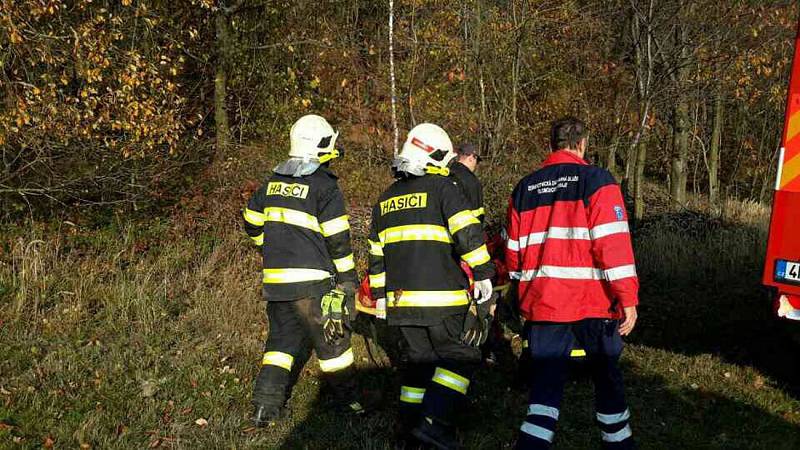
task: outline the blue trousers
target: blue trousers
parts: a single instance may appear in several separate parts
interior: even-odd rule
[[[586,362],[595,386],[595,397],[596,421],[600,429],[603,448],[611,450],[635,448],[629,423],[630,413],[625,402],[623,378],[618,365],[623,345],[618,329],[619,321],[603,319],[587,319],[572,323],[528,322],[526,326],[531,369],[529,374],[530,380],[530,395],[526,418],[521,427],[516,449],[530,450],[549,449],[553,440],[560,411],[564,387],[568,375],[570,352],[575,345],[586,351]]]

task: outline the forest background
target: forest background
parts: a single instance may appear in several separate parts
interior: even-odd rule
[[[567,113],[589,122],[591,160],[615,173],[628,196],[643,287],[642,323],[625,359],[646,448],[679,447],[796,448],[800,415],[792,328],[776,321],[758,286],[799,7],[794,1],[586,0],[232,1],[198,0],[0,0],[0,340],[4,354],[0,366],[0,438],[19,445],[111,447],[172,446],[347,446],[348,438],[376,449],[390,436],[391,406],[360,424],[348,422],[346,439],[335,417],[313,414],[317,386],[312,375],[302,378],[293,422],[277,430],[256,433],[246,423],[248,393],[265,330],[262,304],[258,302],[258,257],[241,233],[239,208],[288,149],[288,128],[302,113],[323,114],[339,131],[346,157],[335,165],[349,204],[360,268],[364,267],[364,233],[370,205],[392,180],[388,168],[395,145],[390,71],[394,64],[396,120],[400,135],[419,122],[443,125],[455,142],[475,142],[487,157],[480,169],[490,221],[501,222],[510,190],[547,152],[549,124]],[[525,394],[506,394],[508,369],[488,373],[476,396],[490,403],[504,429],[496,432],[483,422],[464,437],[471,447],[497,448],[512,442]],[[590,391],[578,386],[572,418],[562,424],[562,448],[584,448],[598,438],[586,413]],[[393,383],[390,369],[366,358],[360,364],[376,386]],[[390,2],[393,8],[393,53],[389,52]]]

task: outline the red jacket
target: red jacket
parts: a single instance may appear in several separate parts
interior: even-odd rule
[[[512,277],[519,280],[519,301],[522,315],[530,321],[570,322],[588,318],[621,318],[621,307],[638,305],[638,283],[626,212],[619,186],[608,171],[588,164],[573,153],[564,150],[551,153],[540,169],[522,179],[513,191],[508,211],[506,262]]]

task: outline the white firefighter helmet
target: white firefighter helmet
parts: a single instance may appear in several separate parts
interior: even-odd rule
[[[448,164],[455,156],[452,143],[447,133],[439,126],[429,123],[422,123],[410,130],[400,152],[393,165],[395,170],[419,176],[429,173],[445,175],[449,172],[447,168]]]
[[[292,158],[301,158],[307,160],[317,160],[321,164],[339,156],[339,152],[334,147],[338,134],[328,122],[323,117],[313,114],[309,114],[302,117],[295,122],[290,131],[290,149],[289,156]]]

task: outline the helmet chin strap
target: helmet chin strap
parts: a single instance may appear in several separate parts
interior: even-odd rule
[[[340,154],[339,150],[335,149],[333,149],[328,153],[324,154],[318,158],[320,164],[323,164],[333,159],[337,158],[341,155]]]
[[[425,171],[428,174],[438,175],[445,176],[449,176],[449,172],[450,174],[449,168],[445,167],[440,168],[435,166],[426,166]]]

